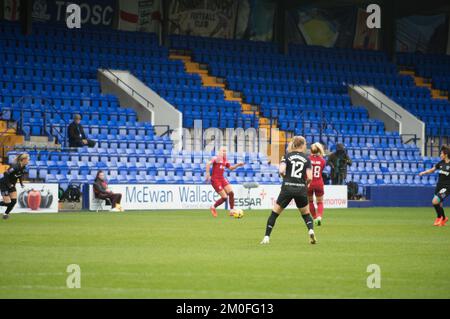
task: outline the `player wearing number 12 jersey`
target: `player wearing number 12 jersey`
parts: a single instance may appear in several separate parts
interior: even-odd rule
[[[305,153],[306,149],[306,141],[304,137],[300,136],[294,136],[288,147],[288,153],[282,158],[279,170],[280,175],[283,176],[283,182],[280,193],[272,212],[267,221],[266,232],[261,244],[268,244],[270,240],[270,235],[273,228],[278,217],[293,199],[301,214],[308,229],[311,244],[315,244],[317,241],[313,230],[314,222],[310,214],[309,210],[307,194],[308,184],[312,181],[311,163],[308,157]]]
[[[323,157],[324,153],[323,146],[319,143],[315,143],[311,145],[311,154],[309,158],[311,162],[312,170],[312,181],[308,188],[308,195],[309,205],[310,211],[316,223],[320,226],[322,222],[324,207],[323,203],[324,189],[324,182],[322,177],[322,173],[325,166],[326,162]],[[317,208],[317,212],[314,203],[314,194],[316,198]]]

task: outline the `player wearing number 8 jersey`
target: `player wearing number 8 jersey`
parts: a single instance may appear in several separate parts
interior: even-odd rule
[[[326,162],[323,157],[324,153],[323,146],[319,143],[315,143],[311,145],[311,154],[309,158],[311,162],[312,170],[312,181],[308,188],[308,195],[309,205],[310,211],[316,223],[320,226],[322,222],[324,207],[323,203],[324,189],[324,182],[322,177],[322,173],[325,166]],[[314,202],[314,194],[316,198],[317,208],[317,212]]]
[[[305,153],[306,149],[306,141],[304,137],[300,136],[294,136],[288,147],[288,153],[282,158],[279,170],[280,175],[283,176],[283,182],[281,190],[272,212],[267,221],[266,232],[261,244],[268,244],[270,240],[270,235],[273,228],[278,217],[293,199],[294,200],[308,229],[311,244],[315,244],[317,241],[313,230],[314,222],[310,214],[309,210],[307,194],[308,184],[312,181],[311,163],[308,157]]]

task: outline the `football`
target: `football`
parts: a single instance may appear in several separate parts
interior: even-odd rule
[[[243,210],[239,209],[235,209],[233,213],[234,218],[240,219],[241,218],[245,215],[244,214]]]

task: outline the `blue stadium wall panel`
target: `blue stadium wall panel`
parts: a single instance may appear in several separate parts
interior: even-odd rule
[[[432,198],[434,194],[434,187],[420,186],[411,187],[409,186],[371,186],[367,188],[367,199],[371,201],[373,207],[399,207],[430,206]]]

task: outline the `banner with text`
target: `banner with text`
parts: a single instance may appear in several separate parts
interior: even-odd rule
[[[207,209],[220,197],[210,185],[186,185],[150,184],[146,185],[144,184],[124,185],[119,184],[108,186],[112,191],[123,195],[121,204],[124,209],[129,210],[179,209]],[[280,190],[280,185],[259,185],[259,187],[248,190],[241,185],[233,185],[236,208],[247,209],[271,209],[277,198]],[[324,204],[325,208],[347,208],[347,186],[338,186],[326,185],[325,189]],[[98,207],[94,202],[92,185],[90,188],[90,209],[94,210]],[[296,208],[295,203],[293,201],[288,208]]]
[[[170,27],[170,33],[175,34],[199,36],[225,38],[233,38],[237,11],[238,0],[218,0],[200,1],[172,0],[169,13]]]
[[[19,184],[17,187],[17,204],[11,213],[58,213],[58,184],[46,184],[32,183],[30,184],[26,183],[23,189]],[[0,194],[0,200],[2,197]]]
[[[115,0],[94,0],[92,1],[82,0],[62,1],[40,0],[33,0],[32,15],[34,21],[42,22],[65,23],[66,15],[66,6],[72,3],[79,4],[81,11],[81,25],[102,26],[112,26],[115,5],[114,4]],[[4,5],[4,15],[6,20],[15,21],[19,20],[20,16],[20,0],[5,0]]]

